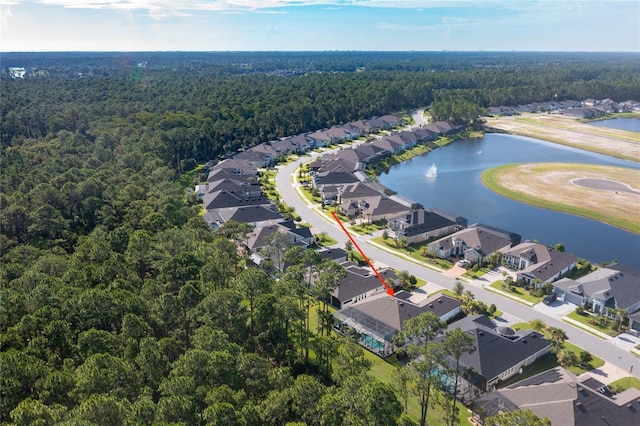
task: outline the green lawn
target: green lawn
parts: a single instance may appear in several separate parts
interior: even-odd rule
[[[478,271],[473,271],[473,269],[469,269],[463,274],[463,278],[464,277],[472,279],[476,279],[491,271],[489,269],[485,268],[479,268]]]
[[[360,235],[363,235],[370,234],[376,231],[383,229],[381,226],[373,223],[364,223],[362,224],[350,226],[350,231],[351,231]]]
[[[567,317],[580,323],[584,325],[586,328],[596,330],[614,337],[618,335],[620,331],[613,329],[619,324],[615,321],[611,320],[606,320],[606,323],[602,323],[592,324],[587,321],[592,318],[597,319],[598,317],[587,314],[581,315],[574,311],[567,315]]]
[[[617,380],[609,384],[608,387],[618,393],[630,388],[640,389],[640,379],[635,377],[625,377]]]
[[[327,246],[331,246],[337,243],[337,241],[331,237],[326,234],[321,233],[315,235],[316,239],[316,243],[320,246],[327,247]]]
[[[425,242],[411,245],[407,247],[401,247],[397,246],[394,239],[390,238],[384,239],[381,237],[375,237],[370,240],[377,243],[391,251],[394,251],[408,256],[417,261],[434,265],[442,269],[447,270],[453,267],[453,263],[446,259],[442,259],[423,255],[423,248],[429,243]]]
[[[504,281],[498,280],[490,285],[490,287],[499,290],[503,291],[511,295],[512,297],[519,298],[527,302],[536,304],[542,301],[543,297],[539,297],[533,296],[525,289],[517,286],[512,286],[512,290],[507,289],[503,288]]]
[[[538,361],[532,365],[524,368],[524,373],[508,383],[512,383],[518,381],[559,365],[554,354],[548,354],[550,355]],[[579,375],[591,370],[601,367],[604,363],[603,359],[593,356],[593,358],[585,368],[578,366],[572,366],[567,369],[577,375]],[[562,345],[562,349],[565,349],[575,353],[578,358],[579,358],[580,353],[584,350],[566,340]],[[511,325],[511,328],[516,330],[529,329],[530,327],[528,322],[524,322]],[[546,338],[549,339],[549,335],[546,331],[542,331]],[[528,371],[533,369],[533,372]]]

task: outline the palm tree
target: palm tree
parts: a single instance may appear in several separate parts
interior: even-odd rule
[[[618,331],[622,330],[621,329],[622,323],[627,315],[627,311],[624,309],[620,308],[616,308],[614,311],[615,315],[618,320]]]
[[[530,327],[535,331],[537,332],[541,332],[545,330],[547,326],[545,322],[540,319],[536,318],[529,321],[529,323]]]
[[[558,352],[557,357],[558,362],[563,368],[567,368],[578,364],[578,358],[574,352],[569,350],[563,349]]]
[[[460,280],[458,279],[456,279],[453,287],[453,291],[457,297],[461,297],[464,291],[464,286]]]
[[[559,348],[566,339],[567,337],[565,333],[561,328],[555,327],[548,327],[547,330],[549,334],[549,339],[553,342],[555,351],[558,351]]]
[[[476,296],[469,290],[467,290],[462,293],[461,297],[463,304],[463,308],[467,311],[469,311],[473,305],[474,300]]]

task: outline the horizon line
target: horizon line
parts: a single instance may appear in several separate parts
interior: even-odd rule
[[[370,50],[364,49],[360,50],[350,49],[341,50],[337,49],[313,50],[161,50],[119,50],[16,50],[4,51],[0,50],[0,54],[15,53],[355,53],[457,53],[633,53],[638,54],[638,51],[626,50],[517,50],[513,49],[509,50],[488,50],[484,49],[470,50],[453,50],[449,49],[435,50]]]

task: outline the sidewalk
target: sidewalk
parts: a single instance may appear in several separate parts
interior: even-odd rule
[[[593,328],[586,326],[583,324],[577,321],[565,316],[566,317],[562,317],[562,321],[566,322],[574,326],[592,334],[593,334],[606,340],[611,340],[614,338],[605,333],[603,333]]]

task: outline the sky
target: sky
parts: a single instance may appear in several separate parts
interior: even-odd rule
[[[640,52],[640,0],[294,0],[0,0],[0,51],[323,51],[327,50],[430,51],[452,50],[465,51],[613,51]]]

